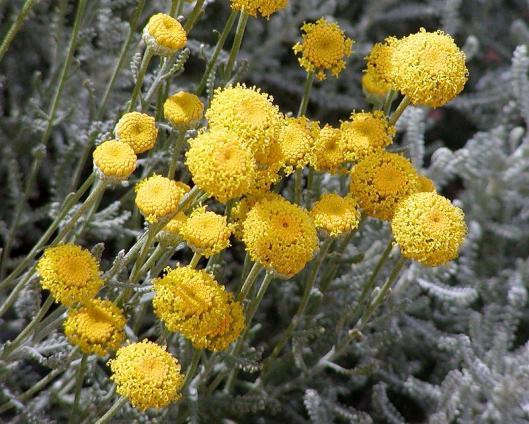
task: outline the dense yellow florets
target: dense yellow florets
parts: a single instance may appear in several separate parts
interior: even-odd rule
[[[278,140],[273,140],[269,146],[266,152],[262,152],[255,154],[256,167],[255,174],[255,179],[250,188],[249,194],[256,196],[259,196],[268,191],[271,187],[271,185],[279,181],[281,177],[280,171],[284,165],[285,158]]]
[[[383,99],[391,88],[389,85],[380,80],[376,74],[369,70],[367,70],[363,75],[361,80],[364,93],[367,96],[374,96],[378,99]]]
[[[131,146],[125,143],[113,140],[102,142],[93,152],[93,159],[96,170],[104,177],[117,180],[122,180],[128,178],[136,169],[137,158]]]
[[[302,42],[294,45],[293,49],[296,54],[300,54],[299,63],[307,72],[315,72],[317,79],[322,80],[326,78],[326,71],[330,71],[333,76],[338,77],[346,65],[345,59],[351,55],[352,51],[353,40],[346,37],[343,31],[338,24],[329,22],[326,19],[322,18],[315,23],[305,23],[301,29],[303,31]]]
[[[418,178],[419,186],[418,191],[421,192],[436,192],[436,188],[434,182],[426,176],[418,174]]]
[[[380,152],[368,155],[353,168],[351,175],[350,192],[357,201],[362,209],[370,216],[384,220],[391,220],[398,203],[409,195],[417,192],[419,186],[417,174],[409,160],[398,154],[381,151]]]
[[[143,32],[143,39],[147,46],[152,49],[155,54],[165,56],[169,56],[175,54],[179,50],[185,47],[187,40],[187,35],[184,29],[178,20],[168,15],[162,13],[158,13],[150,17],[150,18]]]
[[[311,212],[316,228],[323,231],[333,237],[338,236],[356,229],[360,222],[361,214],[357,203],[351,195],[344,197],[334,194],[326,194],[321,197],[319,201],[315,203]]]
[[[341,130],[333,127],[329,125],[325,125],[321,130],[319,134],[315,139],[311,164],[317,171],[322,172],[338,173],[343,171],[342,165],[346,160],[345,153],[341,146]]]
[[[212,276],[203,270],[198,270],[188,267],[182,267],[171,270],[164,276],[154,281],[154,289],[155,293],[153,301],[155,313],[165,324],[170,331],[178,332],[191,341],[196,349],[207,349],[215,351],[225,350],[232,342],[238,338],[244,328],[245,324],[242,305],[233,299],[232,295],[225,290],[223,286],[216,282]]]
[[[367,155],[387,146],[392,143],[396,131],[394,126],[390,125],[385,115],[382,111],[377,111],[373,112],[367,112],[353,113],[349,121],[342,122],[341,129],[340,149],[343,153],[347,161],[359,161]]]
[[[135,187],[136,195],[135,203],[140,211],[145,217],[147,221],[153,223],[160,219],[168,216],[176,212],[180,201],[183,195],[189,191],[189,187],[185,184],[159,175],[154,175],[139,182]]]
[[[100,274],[99,265],[95,257],[87,250],[72,244],[67,244],[45,249],[44,253],[37,265],[37,270],[39,274],[42,287],[50,291],[54,298],[59,302],[67,306],[73,305],[74,303],[87,301],[93,299],[103,284]]]
[[[417,261],[424,265],[431,266],[438,266],[456,258],[466,235],[467,229],[464,219],[464,214],[462,210],[456,207],[447,199],[433,192],[424,192],[411,195],[400,203],[391,222],[391,226],[395,239],[401,250],[403,256]]]
[[[116,125],[114,132],[117,140],[126,143],[131,146],[137,155],[153,148],[157,139],[158,131],[154,118],[148,115],[138,112],[131,112],[123,115]]]
[[[211,211],[206,211],[205,208],[197,208],[183,224],[180,229],[180,233],[189,246],[195,251],[206,257],[215,255],[230,246],[231,227],[228,225],[226,217],[215,213]]]
[[[111,378],[116,385],[116,390],[118,394],[128,399],[133,406],[141,411],[151,408],[162,408],[177,400],[181,397],[180,390],[183,384],[183,377],[180,364],[165,348],[147,340],[131,344],[119,349],[116,354],[116,358],[108,361],[112,372]]]
[[[243,11],[249,15],[255,17],[259,13],[264,17],[268,18],[274,13],[286,7],[288,0],[231,0],[231,8],[234,10]]]
[[[169,97],[168,97],[163,106],[164,116],[174,127],[182,129],[191,127],[203,117],[204,106],[200,99],[194,94],[186,92],[179,92]]]
[[[288,175],[296,169],[301,169],[307,165],[312,161],[314,142],[319,132],[319,127],[317,123],[310,121],[304,117],[298,118],[289,118],[285,120],[285,124],[280,132],[279,141],[284,158],[285,166],[285,173]]]
[[[455,43],[451,36],[441,31],[427,32],[422,27],[419,32],[400,39],[396,45],[391,57],[391,71],[392,85],[410,99],[412,104],[425,105],[433,107],[439,107],[450,101],[462,91],[468,77],[468,71],[465,64],[465,55]]]
[[[365,73],[366,76],[369,76],[367,83],[365,87],[369,91],[375,94],[382,95],[386,93],[391,88],[392,76],[391,70],[392,62],[392,55],[398,40],[393,37],[389,37],[382,43],[376,43],[366,58],[367,66]]]
[[[82,351],[87,354],[94,354],[103,356],[119,348],[125,337],[124,329],[126,320],[122,312],[115,304],[108,300],[96,299],[88,302],[82,307],[68,310],[68,315],[64,323],[64,331],[67,338],[74,345],[79,346]]]
[[[248,212],[247,217],[243,225],[243,238],[247,251],[253,260],[261,264],[281,277],[290,278],[303,269],[306,263],[311,260],[317,247],[318,240],[315,226],[308,212],[282,198],[265,199],[265,198],[255,204],[253,208]]]
[[[239,142],[235,135],[223,130],[204,132],[190,142],[190,148],[186,155],[186,163],[191,173],[194,183],[203,190],[223,203],[231,199],[239,197],[248,192],[255,178],[256,163],[251,152]]]

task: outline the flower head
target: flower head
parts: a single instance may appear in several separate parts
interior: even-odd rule
[[[356,229],[360,222],[360,211],[357,203],[351,195],[342,197],[337,194],[330,193],[322,196],[315,204],[311,212],[316,228],[321,230],[333,237],[338,236]]]
[[[145,340],[120,348],[116,354],[116,358],[108,361],[112,372],[111,379],[116,385],[117,393],[128,399],[133,406],[141,411],[151,408],[162,408],[179,399],[181,395],[180,390],[183,384],[183,377],[180,364],[164,347],[149,341]]]
[[[392,54],[398,41],[395,37],[389,37],[382,43],[376,43],[366,58],[367,66],[363,80],[363,88],[370,93],[382,96],[391,89],[391,62]]]
[[[126,320],[122,312],[115,304],[108,300],[95,299],[88,302],[81,307],[68,310],[68,315],[64,323],[64,332],[71,344],[79,346],[82,351],[87,354],[94,354],[103,356],[119,348],[125,337],[124,329]]]
[[[181,231],[183,226],[188,218],[184,212],[180,211],[170,220],[160,232],[157,236],[157,240],[164,246],[175,246],[181,242],[182,238]]]
[[[94,166],[101,176],[119,181],[127,178],[135,171],[136,167],[137,158],[131,146],[125,143],[113,140],[109,140],[102,143],[94,150],[93,155]]]
[[[269,199],[265,198],[255,204],[253,208],[248,212],[247,217],[243,225],[243,239],[247,251],[253,260],[258,262],[281,277],[290,278],[304,268],[307,262],[311,260],[318,245],[318,240],[315,226],[308,212],[282,198]]]
[[[338,173],[343,171],[342,165],[346,160],[345,153],[342,148],[341,139],[342,133],[340,129],[331,126],[327,124],[323,127],[314,141],[313,155],[311,159],[311,164],[317,171],[322,172]]]
[[[178,20],[168,15],[162,13],[158,13],[151,16],[143,32],[143,39],[147,46],[152,49],[155,54],[165,56],[169,56],[175,54],[179,50],[185,47],[187,40],[186,32]]]
[[[243,11],[249,15],[255,17],[259,13],[264,17],[268,18],[274,13],[286,7],[288,0],[231,0],[231,9],[239,11]]]
[[[167,98],[163,106],[164,116],[174,127],[182,129],[188,128],[192,126],[202,118],[204,109],[204,106],[200,99],[195,95],[191,93],[181,91]]]
[[[103,284],[100,274],[99,265],[96,259],[89,251],[74,244],[65,244],[54,247],[47,248],[37,264],[37,268],[43,288],[49,290],[56,300],[67,306],[73,305],[78,302],[85,302],[95,297],[95,296]]]
[[[425,176],[419,174],[418,177],[419,187],[418,191],[421,192],[436,192],[436,188],[434,183],[432,180]]]
[[[368,154],[385,147],[392,143],[396,131],[394,126],[390,125],[386,117],[382,111],[377,111],[373,112],[367,112],[353,113],[349,121],[343,122],[341,126],[341,134],[340,145],[345,157],[347,161],[357,161],[363,158]]]
[[[315,23],[305,23],[301,29],[304,33],[302,36],[303,41],[294,45],[293,49],[296,54],[300,54],[299,63],[307,72],[315,72],[318,79],[322,80],[326,78],[326,72],[330,71],[333,76],[338,77],[346,65],[345,59],[349,57],[352,53],[353,40],[346,37],[343,31],[338,24],[329,22],[325,18],[321,18]]]
[[[139,182],[135,187],[136,195],[135,201],[137,206],[141,213],[145,216],[147,221],[153,223],[159,219],[164,218],[176,212],[180,201],[183,195],[188,192],[190,188],[186,184],[172,180],[168,178],[158,175],[154,175]]]
[[[231,227],[228,225],[226,216],[220,215],[202,208],[197,208],[192,213],[189,218],[185,221],[180,229],[180,233],[184,239],[193,250],[207,257],[213,256],[230,246]]]
[[[178,332],[191,341],[196,349],[207,349],[215,351],[225,350],[241,333],[245,326],[242,305],[234,300],[232,295],[209,274],[203,270],[198,270],[188,267],[181,267],[167,271],[166,275],[154,281],[154,289],[155,293],[153,301],[155,313],[165,324],[170,331]]]
[[[318,136],[319,130],[318,124],[310,121],[304,117],[298,118],[287,118],[279,136],[279,141],[284,158],[285,166],[285,171],[287,175],[291,173],[296,169],[301,169],[307,165],[312,159],[314,144],[314,139]]]
[[[466,235],[467,229],[464,219],[464,214],[462,210],[456,207],[446,198],[433,192],[423,192],[414,194],[406,198],[399,204],[391,223],[391,227],[396,241],[405,257],[417,261],[426,266],[438,266],[456,258]]]
[[[186,163],[191,173],[193,180],[196,185],[221,202],[224,203],[231,199],[239,197],[249,191],[250,187],[254,180],[256,164],[252,153],[240,143],[235,135],[223,130],[217,130],[209,132],[203,132],[190,142],[190,148],[186,155]]]
[[[248,213],[258,201],[265,199],[283,199],[282,196],[274,192],[261,192],[250,196],[245,197],[233,204],[231,211],[231,217],[233,233],[238,240],[242,240],[243,236],[243,224],[246,219]]]
[[[254,156],[256,162],[255,177],[253,184],[252,183],[248,194],[255,196],[259,196],[266,192],[270,189],[271,185],[279,181],[281,177],[280,172],[284,165],[285,159],[281,146],[278,140],[273,140],[265,152],[256,153]]]
[[[441,31],[428,32],[422,27],[419,32],[400,39],[397,44],[391,56],[391,72],[392,85],[410,99],[412,104],[431,106],[435,108],[443,105],[451,100],[460,93],[463,89],[468,77],[468,71],[465,64],[465,55],[455,43],[451,36]]]
[[[410,194],[417,192],[419,183],[416,172],[409,160],[398,154],[381,151],[367,156],[354,167],[351,174],[350,192],[362,208],[369,215],[384,220],[391,220],[398,203]]]
[[[137,112],[131,112],[123,115],[116,125],[114,132],[117,140],[129,144],[137,155],[153,148],[156,142],[158,133],[154,118],[145,114]]]

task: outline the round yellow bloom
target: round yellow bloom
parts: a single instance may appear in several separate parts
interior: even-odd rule
[[[436,188],[434,183],[432,180],[425,176],[419,174],[418,177],[419,187],[418,191],[421,192],[436,192]]]
[[[271,185],[279,181],[281,177],[280,172],[281,168],[284,166],[285,158],[278,140],[273,140],[265,152],[260,152],[255,154],[256,167],[255,174],[255,180],[251,186],[248,194],[258,196],[266,192],[270,189]]]
[[[350,192],[357,201],[362,209],[370,216],[384,220],[391,220],[398,203],[403,199],[411,194],[416,193],[419,187],[418,177],[415,170],[409,160],[398,154],[381,151],[367,156],[354,167],[351,174]]]
[[[151,408],[162,408],[177,400],[181,397],[180,391],[184,380],[178,360],[165,350],[166,348],[149,341],[146,340],[120,348],[116,354],[116,358],[108,362],[112,372],[111,379],[116,385],[116,390],[118,394],[128,399],[133,406],[141,411]]]
[[[220,252],[230,246],[231,227],[228,225],[226,217],[210,211],[206,211],[205,207],[195,209],[187,220],[186,219],[179,231],[183,238],[193,250],[201,254],[206,257],[212,256]]]
[[[93,155],[94,166],[101,176],[117,180],[123,180],[129,177],[136,169],[137,158],[132,147],[125,143],[113,140],[109,140],[102,143],[94,150]]]
[[[352,53],[353,40],[346,37],[343,31],[338,24],[329,22],[325,18],[321,18],[315,23],[305,23],[301,29],[304,33],[302,36],[303,41],[294,45],[293,49],[296,54],[300,54],[299,63],[307,72],[314,72],[317,79],[322,80],[326,78],[326,71],[330,71],[333,76],[338,77],[341,72],[345,69],[346,64],[345,59],[349,57]]]
[[[245,326],[242,304],[234,300],[232,294],[227,292],[223,286],[216,282],[212,276],[203,270],[198,270],[188,267],[181,267],[167,271],[166,275],[161,278],[154,280],[154,293],[153,304],[155,313],[165,324],[170,331],[178,332],[191,341],[195,349],[207,349],[215,351],[225,350],[232,342],[238,338]]]
[[[256,17],[258,12],[264,17],[268,18],[274,13],[286,7],[288,0],[231,0],[231,8],[234,10],[243,11],[251,16]]]
[[[409,98],[412,104],[439,107],[450,101],[462,91],[468,78],[468,72],[465,62],[465,55],[458,47],[451,36],[441,31],[429,32],[422,28],[418,33],[410,35],[399,40],[391,56],[391,66],[390,70],[393,86]]]
[[[310,121],[304,117],[298,118],[289,118],[285,120],[285,124],[280,132],[279,139],[280,146],[283,153],[285,165],[285,172],[287,176],[296,170],[294,169],[301,169],[311,162],[314,148],[314,139],[318,136],[319,130],[318,124]]]
[[[196,138],[190,141],[190,148],[186,155],[186,162],[195,184],[203,190],[223,203],[231,199],[239,197],[249,191],[250,187],[254,180],[256,164],[252,153],[240,143],[235,135],[222,130],[200,133]]]
[[[67,306],[73,305],[78,302],[85,302],[95,297],[95,296],[103,284],[100,274],[99,265],[96,259],[89,251],[74,244],[65,244],[54,247],[47,248],[37,264],[37,268],[43,288],[49,290],[56,300]]]
[[[94,354],[103,356],[119,348],[125,338],[124,328],[126,323],[126,320],[122,312],[115,304],[108,300],[95,299],[88,302],[83,306],[77,309],[69,309],[67,318],[64,323],[64,328],[65,334],[69,341],[74,345],[79,346],[82,351],[87,354]]]
[[[181,230],[185,222],[188,218],[184,212],[180,211],[172,218],[160,232],[157,236],[157,240],[165,247],[178,245],[182,241]]]
[[[248,214],[243,226],[243,240],[252,259],[284,278],[289,278],[301,271],[312,258],[318,244],[316,229],[311,217],[306,210],[281,198],[267,199],[265,198],[255,204]]]
[[[391,227],[396,241],[405,257],[417,261],[426,266],[438,266],[456,258],[466,235],[467,229],[464,219],[464,214],[462,210],[452,205],[450,201],[444,197],[432,192],[415,193],[408,197],[399,204],[391,223]]]
[[[392,67],[392,55],[398,42],[398,40],[394,37],[388,37],[381,43],[376,43],[372,48],[369,54],[366,58],[367,65],[366,74],[370,76],[368,83],[369,88],[368,91],[381,95],[385,94],[391,88],[392,78],[391,65]]]
[[[339,173],[343,171],[342,164],[346,161],[345,152],[342,150],[340,141],[341,139],[341,130],[333,127],[327,124],[321,130],[319,134],[315,139],[314,144],[313,155],[311,163],[315,170],[322,172]]]
[[[365,72],[362,77],[362,86],[365,96],[374,96],[379,99],[383,99],[391,88],[388,84],[384,83],[382,80],[378,79],[377,75],[368,69]]]
[[[248,88],[244,85],[238,85],[225,88],[218,88],[215,92],[210,106],[206,112],[206,117],[212,130],[220,128],[233,132],[238,138],[253,154],[266,152],[273,141],[277,140],[282,124],[282,116],[277,106],[273,105],[273,98],[255,87]]]
[[[158,134],[158,130],[156,126],[154,117],[138,112],[131,112],[123,115],[116,125],[114,132],[117,140],[126,143],[131,146],[137,155],[153,148],[156,142]]]
[[[179,50],[184,48],[187,42],[187,35],[184,29],[178,20],[168,15],[162,13],[158,13],[150,17],[150,18],[143,32],[143,39],[147,46],[152,49],[155,54],[165,56],[169,56],[175,54]]]
[[[350,120],[342,123],[341,128],[340,148],[344,155],[347,161],[359,161],[367,155],[392,143],[396,131],[394,126],[390,125],[385,115],[382,111],[376,111],[374,112],[361,112],[352,114]]]
[[[136,195],[135,203],[142,214],[145,216],[147,221],[153,223],[160,219],[172,214],[176,212],[180,201],[183,195],[188,192],[190,188],[186,184],[169,179],[159,175],[154,175],[139,182],[135,187]]]
[[[258,201],[265,199],[283,199],[282,196],[274,192],[261,192],[241,199],[232,206],[231,213],[232,228],[234,236],[239,240],[242,240],[243,236],[243,224],[246,219],[248,213]]]
[[[196,124],[203,117],[204,106],[200,99],[194,94],[182,91],[168,97],[163,106],[164,116],[174,127],[182,129],[189,128]]]
[[[357,203],[351,195],[344,197],[330,193],[322,196],[319,201],[315,203],[311,212],[316,228],[321,230],[333,237],[338,236],[356,229],[359,226],[361,214]]]

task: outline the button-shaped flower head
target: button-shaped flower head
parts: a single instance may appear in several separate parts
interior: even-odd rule
[[[116,125],[114,132],[117,140],[129,144],[137,155],[153,148],[157,140],[158,130],[156,126],[155,119],[149,115],[138,112],[131,112],[123,115]]]
[[[285,172],[287,175],[293,172],[297,169],[302,169],[312,161],[314,142],[319,133],[319,127],[318,123],[310,121],[304,117],[298,118],[287,118],[279,136],[279,141],[284,158],[285,164]]]
[[[163,56],[170,56],[174,54],[179,50],[183,49],[187,42],[187,35],[184,29],[178,20],[168,15],[162,13],[158,13],[150,17],[150,18],[143,32],[143,39],[146,44],[155,54]]]
[[[337,194],[329,193],[322,196],[315,204],[311,212],[316,228],[333,237],[336,237],[349,232],[358,228],[360,221],[361,214],[356,200],[350,195],[343,197]]]
[[[164,116],[174,127],[181,129],[189,128],[195,125],[203,117],[204,106],[200,99],[195,95],[191,93],[181,91],[167,98],[163,106]]]
[[[134,172],[136,168],[137,158],[131,146],[125,143],[114,140],[110,140],[104,142],[97,146],[93,153],[93,161],[96,170],[102,178],[118,181],[126,179]]]
[[[375,44],[366,59],[367,66],[362,79],[363,90],[369,94],[381,97],[385,96],[387,92],[391,89],[391,75],[390,71],[391,67],[391,56],[397,41],[394,37],[389,37],[384,42]]]
[[[345,152],[342,148],[342,143],[340,142],[342,134],[341,130],[326,124],[321,130],[314,141],[313,155],[311,160],[311,164],[318,172],[340,173],[346,169],[342,167],[343,163],[346,162]]]

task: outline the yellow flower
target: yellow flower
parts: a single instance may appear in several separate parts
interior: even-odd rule
[[[315,203],[311,212],[316,228],[320,229],[334,237],[347,233],[358,228],[361,214],[357,203],[351,195],[344,197],[330,193],[322,196],[319,201]]]
[[[273,105],[273,98],[255,87],[248,88],[244,85],[239,84],[225,88],[218,88],[215,92],[210,106],[206,112],[206,117],[212,130],[221,128],[233,132],[238,138],[253,154],[266,152],[273,141],[277,140],[282,124],[282,116],[277,106]]]
[[[228,225],[226,217],[207,210],[206,212],[205,207],[195,209],[188,219],[182,225],[180,232],[183,238],[193,250],[207,257],[213,256],[230,246],[231,227]]]
[[[340,129],[335,128],[327,124],[321,130],[318,137],[315,139],[313,156],[311,164],[316,171],[323,172],[338,173],[343,172],[342,164],[346,161],[345,152],[342,150],[340,141],[342,133]]]
[[[154,175],[139,182],[135,187],[136,195],[135,201],[138,208],[145,217],[147,221],[153,223],[176,212],[180,201],[183,195],[188,192],[190,188],[186,184],[172,180],[162,176]]]
[[[462,210],[452,205],[450,201],[444,197],[432,192],[415,193],[408,197],[399,204],[391,223],[391,227],[396,241],[405,257],[417,261],[426,266],[438,266],[456,258],[466,235],[467,229],[464,219],[464,214]]]
[[[264,17],[268,18],[274,13],[286,7],[288,0],[231,0],[231,9],[239,11],[243,11],[251,16],[256,17],[258,12]]]
[[[370,216],[384,220],[391,220],[398,203],[410,194],[417,192],[419,186],[417,174],[409,160],[398,154],[381,151],[367,156],[354,167],[351,174],[350,192],[357,201],[362,209]]]
[[[184,212],[180,211],[172,218],[160,232],[157,236],[157,240],[164,246],[175,246],[182,241],[181,230],[184,224],[188,218]]]
[[[120,348],[116,354],[116,358],[108,362],[112,372],[111,379],[116,385],[116,390],[118,394],[128,399],[133,406],[141,411],[151,408],[162,408],[177,400],[181,397],[180,391],[184,380],[178,360],[165,350],[166,348],[149,341],[145,340]]]
[[[242,240],[243,236],[243,224],[246,219],[248,213],[259,200],[266,199],[270,200],[274,198],[279,199],[283,199],[280,195],[274,192],[261,192],[251,196],[245,197],[240,200],[234,204],[231,210],[231,217],[233,232],[234,236],[239,240]]]
[[[304,117],[298,118],[289,118],[285,120],[285,124],[282,129],[279,136],[279,141],[284,158],[285,166],[285,173],[288,175],[295,171],[295,169],[301,169],[307,165],[312,159],[314,144],[314,139],[318,136],[319,130],[318,124],[310,121]]]
[[[374,112],[361,112],[352,114],[350,120],[342,123],[341,128],[340,148],[344,155],[347,161],[357,161],[362,159],[368,154],[385,147],[392,143],[396,131],[394,126],[390,125],[386,117],[382,111],[376,111]]]
[[[67,306],[73,305],[78,302],[85,302],[95,297],[95,296],[103,284],[100,274],[99,265],[95,257],[87,250],[72,244],[65,244],[54,247],[47,248],[37,264],[37,270],[40,276],[41,284],[43,288],[49,290],[56,300]]]
[[[190,142],[190,148],[186,155],[186,162],[195,184],[203,190],[223,203],[231,199],[239,197],[248,191],[255,178],[255,170],[256,164],[250,151],[241,144],[235,135],[223,130],[217,130],[210,132],[203,132]]]
[[[255,180],[251,186],[248,194],[253,195],[260,195],[269,190],[271,185],[279,181],[281,177],[279,173],[284,164],[285,159],[280,145],[278,140],[273,140],[265,152],[260,152],[255,154],[256,167],[255,174]]]
[[[451,100],[460,93],[463,89],[468,77],[468,71],[465,64],[465,55],[458,47],[451,36],[441,31],[429,32],[422,28],[418,33],[410,35],[399,40],[391,56],[391,74],[393,86],[409,98],[412,104],[431,106],[435,108],[443,105]]]
[[[384,95],[391,88],[392,78],[391,67],[393,50],[399,41],[393,37],[387,37],[383,43],[376,43],[366,58],[367,64],[367,68],[365,71],[365,76],[368,76],[367,83],[364,87],[370,92],[379,95]]]
[[[154,280],[154,294],[153,304],[155,313],[165,324],[170,331],[178,332],[191,341],[195,349],[207,349],[215,351],[225,350],[232,342],[238,338],[245,326],[243,311],[241,303],[234,300],[232,294],[227,292],[212,276],[203,270],[198,270],[188,267],[183,267],[174,269],[169,269],[166,275],[161,278]]]
[[[302,36],[303,41],[294,45],[293,49],[296,54],[300,54],[299,63],[307,72],[315,72],[317,79],[322,80],[326,78],[326,71],[330,71],[333,76],[338,77],[341,72],[345,69],[346,63],[345,61],[352,53],[353,40],[346,37],[343,31],[338,24],[329,22],[325,18],[321,18],[315,23],[305,23],[301,29],[304,33]]]
[[[262,0],[259,9],[260,13],[265,17],[268,18],[274,13],[285,8],[287,6],[288,0]]]
[[[163,13],[159,13],[150,17],[150,18],[143,32],[143,39],[147,46],[152,49],[155,54],[165,56],[169,56],[175,54],[179,50],[185,47],[187,40],[187,36],[185,31],[180,22],[172,17]]]
[[[182,129],[189,128],[196,124],[203,116],[204,105],[196,95],[186,92],[179,92],[169,97],[168,97],[163,106],[164,116],[174,127]]]
[[[419,174],[418,177],[419,187],[418,191],[421,192],[436,192],[436,188],[434,183],[432,180],[425,176]]]
[[[123,115],[116,125],[114,132],[117,140],[129,144],[133,149],[136,154],[142,153],[153,148],[156,142],[158,133],[154,118],[145,114],[137,112],[131,112]]]
[[[65,334],[70,342],[74,345],[79,346],[82,351],[87,354],[94,354],[103,356],[119,348],[125,337],[124,329],[126,320],[122,312],[115,304],[108,300],[95,299],[88,302],[82,307],[68,310],[68,316],[64,323],[64,328]]]
[[[283,278],[290,278],[303,269],[307,262],[311,260],[318,245],[318,240],[315,226],[307,211],[281,198],[267,199],[265,198],[255,204],[253,208],[248,212],[247,217],[243,225],[243,241],[251,258]]]
[[[369,69],[365,71],[362,77],[362,86],[365,96],[374,96],[379,99],[383,99],[391,88],[388,84],[385,83],[374,73]]]
[[[94,166],[101,176],[117,180],[123,180],[127,178],[135,171],[136,167],[137,158],[132,147],[125,143],[113,140],[109,140],[102,143],[94,150],[93,155]]]

